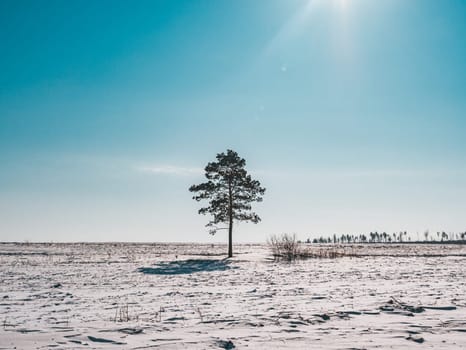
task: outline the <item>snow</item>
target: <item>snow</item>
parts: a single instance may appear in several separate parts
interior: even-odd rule
[[[290,263],[274,261],[267,246],[259,244],[236,245],[234,259],[225,259],[226,246],[205,244],[131,244],[127,243],[33,244],[2,243],[0,249],[0,349],[228,349],[237,348],[268,349],[272,348],[365,349],[385,348],[396,349],[417,348],[460,349],[466,346],[466,246],[430,244],[385,245],[381,244],[342,246],[337,249],[355,255],[330,259],[309,259]],[[337,248],[323,245],[312,248],[316,250]]]

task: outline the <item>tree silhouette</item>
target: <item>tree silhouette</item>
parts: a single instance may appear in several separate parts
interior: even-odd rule
[[[209,206],[200,209],[198,213],[203,215],[210,214],[213,218],[206,226],[210,228],[210,233],[214,234],[221,229],[228,229],[225,227],[216,226],[221,223],[228,223],[229,241],[228,256],[233,257],[232,240],[233,220],[257,223],[261,220],[257,214],[251,211],[251,202],[261,202],[266,189],[261,186],[260,182],[252,179],[245,169],[246,161],[242,158],[233,150],[227,150],[227,153],[221,153],[216,156],[217,161],[208,163],[205,169],[205,175],[208,181],[197,185],[192,185],[188,190],[197,194],[192,198],[197,201],[204,200],[209,200]]]
[[[447,233],[443,231],[441,234],[442,238],[441,236],[441,241],[448,240],[449,238]]]

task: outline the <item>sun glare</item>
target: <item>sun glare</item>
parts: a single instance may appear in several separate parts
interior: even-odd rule
[[[344,18],[348,16],[348,9],[351,0],[307,0],[296,12],[282,27],[276,35],[272,39],[265,50],[265,52],[269,53],[281,48],[289,41],[303,33],[318,13],[320,11],[329,8],[339,15],[341,22],[344,22]]]
[[[334,4],[334,6],[340,10],[345,10],[347,7],[349,3],[349,0],[333,0]]]
[[[350,0],[309,0],[306,7],[305,11],[308,11],[312,8],[318,6],[329,5],[336,9],[340,10],[344,10],[349,6]]]

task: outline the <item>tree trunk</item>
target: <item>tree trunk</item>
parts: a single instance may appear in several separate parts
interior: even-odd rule
[[[233,223],[233,219],[230,214],[229,231],[229,242],[228,253],[228,257],[232,258],[231,257],[233,256],[232,241],[232,233]]]
[[[232,191],[231,178],[229,181],[229,239],[228,256],[229,258],[233,257],[232,239],[233,221],[233,204]]]

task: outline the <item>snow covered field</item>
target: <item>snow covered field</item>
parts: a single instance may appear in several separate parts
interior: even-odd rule
[[[405,349],[409,348],[466,349],[466,245],[384,245],[380,244],[347,246],[341,250],[362,256],[331,259],[312,259],[290,263],[273,261],[266,245],[236,245],[234,259],[223,260],[227,248],[223,245],[177,244],[24,244],[2,243],[0,249],[0,349],[229,349],[236,348],[269,349],[282,348],[343,349]]]

